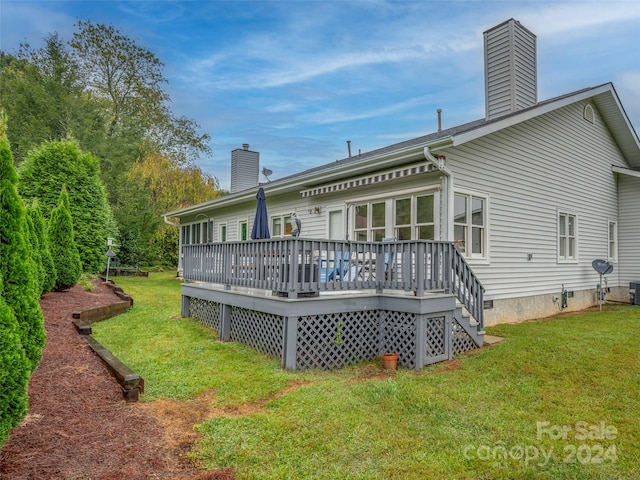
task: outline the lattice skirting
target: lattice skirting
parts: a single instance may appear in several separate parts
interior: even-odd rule
[[[379,312],[374,310],[360,312],[319,315],[299,317],[297,323],[296,369],[308,369],[312,368],[327,369],[341,368],[346,365],[376,359],[379,355]]]
[[[239,342],[247,345],[264,354],[272,356],[277,358],[281,358],[283,351],[284,333],[284,320],[282,316],[247,309],[238,307],[232,307],[231,312],[231,317],[230,340]]]
[[[220,333],[222,328],[228,331],[228,339],[245,344],[264,354],[281,359],[283,366],[302,370],[309,369],[335,369],[351,364],[378,359],[381,353],[391,351],[399,353],[399,365],[411,369],[420,368],[431,363],[448,359],[457,354],[477,348],[475,343],[459,322],[449,314],[444,313],[431,317],[404,312],[380,310],[367,310],[356,312],[343,312],[304,316],[291,319],[279,315],[231,306],[227,327],[222,326],[222,305],[218,302],[191,297],[189,301],[189,310],[192,317]],[[292,338],[286,339],[285,332],[290,321],[295,321],[295,330],[288,329]]]
[[[219,332],[220,332],[221,313],[221,303],[196,298],[190,298],[189,303],[190,313],[191,317],[199,321],[205,325]]]
[[[473,340],[456,319],[453,320],[452,343],[452,350],[454,355],[462,353],[477,348],[476,344]]]
[[[408,368],[416,368],[417,360],[417,346],[418,342],[417,333],[417,318],[415,314],[409,313],[389,311],[383,311],[381,317],[381,349],[380,353],[387,352],[394,352],[398,353],[398,363],[402,366]]]

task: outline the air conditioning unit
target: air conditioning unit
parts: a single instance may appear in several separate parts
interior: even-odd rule
[[[640,305],[640,281],[638,282],[631,282],[629,287],[630,289],[630,303],[634,305]]]

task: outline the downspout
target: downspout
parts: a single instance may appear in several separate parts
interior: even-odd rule
[[[446,167],[446,160],[444,156],[434,157],[430,150],[428,146],[424,148],[424,157],[437,169],[445,175],[446,179],[447,207],[446,208],[447,234],[445,240],[450,242],[454,241],[454,179],[453,173]]]
[[[173,226],[178,227],[179,237],[178,256],[177,277],[183,277],[183,268],[182,261],[183,257],[182,250],[182,228],[180,228],[181,225],[173,222],[168,219],[167,215],[163,215],[163,219],[166,224]]]
[[[168,220],[167,215],[163,215],[163,218],[164,222],[170,225],[175,226],[180,226],[180,224],[175,223]]]

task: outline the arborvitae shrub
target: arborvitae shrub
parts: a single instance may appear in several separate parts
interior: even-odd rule
[[[33,224],[35,236],[37,237],[39,245],[39,252],[42,270],[41,287],[41,295],[54,290],[57,273],[51,254],[49,243],[49,239],[44,221],[44,219],[37,200],[34,200],[28,212]]]
[[[53,261],[56,266],[56,275],[55,290],[63,290],[71,287],[75,285],[79,279],[82,273],[82,266],[79,253],[74,240],[74,228],[72,218],[69,209],[69,199],[66,188],[67,187],[63,187],[60,193],[60,197],[58,205],[53,211],[50,218],[48,230],[49,234],[49,244]]]
[[[66,186],[70,204],[69,211],[73,220],[76,246],[80,255],[84,272],[94,273],[103,270],[105,259],[105,242],[107,237],[116,237],[117,230],[104,185],[100,179],[99,160],[87,153],[81,151],[76,141],[70,140],[46,142],[29,153],[19,168],[19,192],[25,200],[37,197],[44,217],[50,217],[51,213],[57,206],[61,187]]]
[[[0,298],[0,448],[8,438],[10,430],[17,425],[23,419],[27,412],[28,401],[27,386],[29,378],[30,366],[22,346],[19,332],[18,323],[13,312],[1,296]],[[2,290],[2,282],[0,278],[0,290]]]
[[[5,134],[4,119],[0,117],[0,276],[3,280],[3,287],[0,293],[8,305],[13,311],[18,324],[21,343],[32,371],[36,368],[40,361],[45,341],[44,319],[38,301],[40,293],[37,271],[28,248],[28,227],[26,219],[26,211],[22,200],[17,193],[16,184],[17,178],[8,141]]]

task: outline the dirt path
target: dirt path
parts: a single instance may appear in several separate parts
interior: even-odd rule
[[[173,479],[233,479],[233,472],[227,470],[205,473],[197,469],[179,455],[189,449],[183,444],[178,448],[167,440],[164,423],[151,413],[150,409],[123,402],[120,388],[97,357],[89,350],[71,322],[73,311],[106,305],[121,300],[108,288],[97,282],[94,292],[87,292],[78,286],[64,292],[55,292],[45,295],[41,301],[47,332],[47,341],[42,362],[32,377],[29,386],[29,414],[23,423],[12,431],[10,437],[0,452],[0,480],[40,479]]]

